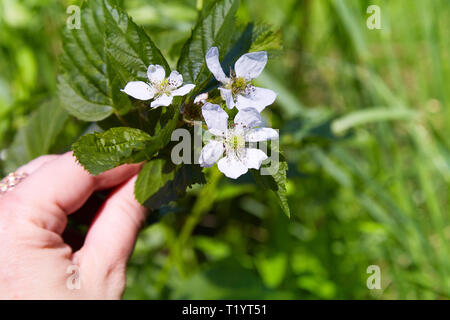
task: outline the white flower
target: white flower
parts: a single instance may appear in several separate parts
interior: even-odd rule
[[[168,78],[165,78],[165,71],[163,67],[159,65],[150,65],[147,71],[148,83],[141,81],[136,81],[128,82],[124,89],[120,90],[135,98],[141,100],[147,100],[154,99],[150,106],[154,108],[161,106],[169,106],[172,102],[174,96],[183,96],[189,93],[196,85],[188,84],[181,86],[183,83],[183,78],[181,74],[176,71],[172,71]]]
[[[267,155],[261,150],[254,148],[248,148],[245,142],[256,142],[269,140],[278,138],[278,132],[271,128],[260,127],[262,124],[262,120],[258,111],[254,108],[247,108],[239,110],[234,119],[234,124],[228,127],[228,115],[219,105],[207,103],[202,107],[202,113],[208,127],[209,132],[217,138],[210,141],[202,150],[199,160],[201,167],[212,167],[217,161],[218,169],[228,177],[235,179],[244,174],[251,168],[255,169],[259,169],[263,161],[267,159]]]
[[[241,56],[237,61],[229,77],[226,76],[219,62],[219,53],[217,47],[211,47],[206,55],[206,62],[209,69],[217,80],[223,84],[219,88],[222,97],[226,102],[228,108],[231,109],[235,106],[239,109],[254,107],[260,112],[267,106],[272,104],[276,98],[276,94],[273,90],[255,87],[252,83],[253,79],[257,78],[263,70],[267,62],[267,53],[264,51],[248,53]]]

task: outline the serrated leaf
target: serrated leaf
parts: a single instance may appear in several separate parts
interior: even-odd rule
[[[187,188],[196,183],[205,183],[205,179],[200,167],[197,165],[191,165],[183,164],[176,166],[169,160],[161,159],[153,159],[145,164],[140,173],[136,182],[135,190],[136,199],[142,204],[151,209],[156,209],[185,195]]]
[[[124,127],[112,128],[102,133],[96,132],[85,135],[78,140],[72,147],[74,154],[81,165],[92,174],[95,175],[108,170],[125,163],[131,163],[140,162],[139,160],[135,160],[132,156],[140,151],[144,151],[148,143],[153,138],[145,132],[139,129]]]
[[[12,143],[7,150],[4,165],[6,171],[11,172],[16,170],[20,166],[41,155],[47,154],[54,143],[56,138],[61,131],[68,118],[67,112],[55,101],[50,101],[41,105],[30,118],[27,124],[18,131]]]
[[[82,120],[89,121],[95,121],[102,120],[114,112],[112,102],[109,96],[110,90],[107,74],[104,46],[104,27],[105,23],[104,14],[103,0],[91,0],[82,4],[80,20],[81,24],[79,29],[70,29],[66,28],[63,33],[63,53],[61,57],[61,65],[63,74],[59,79],[58,89],[60,100],[69,113]]]
[[[278,164],[275,170],[269,175],[262,175],[260,171],[252,170],[253,176],[257,184],[265,188],[265,189],[272,190],[276,196],[276,198],[281,208],[288,218],[290,217],[290,210],[289,205],[287,200],[286,181],[287,181],[286,174],[288,167],[287,162],[283,159],[281,159]]]
[[[95,175],[125,163],[136,163],[149,160],[169,143],[173,130],[176,128],[179,116],[178,108],[164,108],[158,120],[154,124],[153,131],[155,132],[153,136],[143,131],[138,129],[127,127],[118,127],[112,128],[102,133],[95,133],[86,135],[80,138],[72,147],[74,154],[78,160],[90,173]]]
[[[218,0],[211,5],[205,6],[199,15],[199,17],[190,37],[183,47],[180,58],[178,62],[177,70],[182,74],[185,81],[197,85],[196,92],[200,91],[207,82],[211,75],[206,65],[205,58],[206,53],[211,47],[215,46],[219,48],[219,52],[223,55],[226,53],[234,30],[234,18],[239,5],[239,0]]]
[[[115,73],[109,77],[114,77],[118,82],[119,86],[115,85],[116,89],[123,88],[127,82],[139,80],[144,81],[148,81],[147,74],[147,69],[150,64],[157,64],[162,66],[166,71],[167,77],[170,72],[170,67],[160,51],[142,28],[135,24],[129,16],[121,9],[112,5],[107,1],[105,1],[105,48],[109,64],[108,64]],[[127,97],[123,92],[121,96]],[[118,89],[113,92],[120,92]]]
[[[85,121],[99,121],[105,119],[113,113],[113,108],[109,105],[104,105],[90,101],[88,99],[81,95],[72,88],[64,76],[58,76],[58,90],[59,100],[61,104],[70,114],[79,119]]]

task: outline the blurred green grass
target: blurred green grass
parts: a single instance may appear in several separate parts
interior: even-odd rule
[[[209,171],[211,184],[193,188],[184,200],[153,213],[151,225],[142,232],[128,270],[128,283],[124,298],[182,298],[361,299],[446,299],[450,298],[449,215],[450,154],[449,115],[450,83],[450,5],[447,0],[407,1],[244,0],[238,15],[241,24],[254,20],[281,28],[284,50],[272,56],[260,83],[277,91],[279,95],[276,104],[264,113],[274,126],[281,129],[281,142],[290,166],[288,189],[292,215],[290,220],[285,218],[271,195],[260,191],[245,177],[236,182],[225,179],[214,170]],[[0,149],[7,148],[38,106],[55,95],[56,63],[60,50],[59,30],[66,20],[65,7],[78,1],[2,0],[0,9]],[[196,9],[204,1],[186,0],[161,1],[124,0],[124,4],[137,22],[143,25],[174,66],[181,44],[188,36],[196,17]],[[54,146],[40,152],[66,151],[84,126],[71,119],[69,124]],[[381,7],[381,30],[368,30],[366,7],[375,3]],[[382,290],[369,290],[366,286],[368,265],[380,265]],[[14,160],[19,163],[39,154],[35,149]]]

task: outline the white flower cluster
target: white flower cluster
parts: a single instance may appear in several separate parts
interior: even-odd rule
[[[210,141],[202,150],[199,162],[202,167],[212,167],[217,161],[218,169],[228,177],[235,179],[244,174],[250,169],[259,169],[263,161],[267,159],[267,155],[259,149],[246,147],[246,143],[264,141],[278,138],[278,133],[274,129],[264,127],[260,113],[265,107],[273,103],[276,98],[276,93],[271,90],[255,87],[251,82],[261,74],[267,62],[267,53],[263,51],[244,54],[237,61],[228,78],[220,65],[218,48],[214,47],[206,53],[206,62],[209,69],[222,85],[219,89],[222,97],[230,110],[235,107],[239,110],[232,124],[228,126],[228,115],[219,105],[208,103],[204,104],[202,111],[203,116],[207,124],[209,131],[216,139]]]
[[[217,47],[213,47],[206,53],[206,64],[214,76],[221,84],[219,88],[222,98],[229,109],[236,107],[238,111],[232,124],[228,125],[228,114],[219,105],[206,102],[207,95],[203,94],[196,99],[196,103],[203,102],[202,113],[208,127],[208,131],[215,137],[202,150],[199,162],[202,167],[212,167],[217,161],[218,169],[228,177],[235,179],[244,174],[250,169],[259,169],[263,161],[267,159],[267,155],[259,149],[247,147],[246,143],[266,141],[279,138],[276,130],[264,127],[260,112],[267,106],[272,104],[276,98],[276,93],[268,89],[255,87],[252,82],[261,74],[267,62],[267,53],[264,51],[248,53],[240,57],[235,64],[234,70],[230,70],[229,78],[223,71],[219,60],[219,53]],[[151,109],[161,106],[169,106],[172,102],[174,96],[183,96],[191,92],[195,85],[191,84],[183,84],[183,76],[176,71],[172,71],[167,79],[163,66],[158,65],[149,65],[147,73],[149,82],[137,81],[129,82],[122,91],[139,100],[153,100],[150,105]]]

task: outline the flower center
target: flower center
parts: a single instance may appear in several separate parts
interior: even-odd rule
[[[233,97],[235,97],[239,94],[241,94],[247,91],[249,87],[253,86],[252,85],[252,81],[251,80],[247,80],[243,77],[236,77],[235,73],[231,68],[230,70],[230,79],[229,83],[224,86],[227,89],[231,90],[232,92]]]
[[[232,136],[231,139],[231,145],[234,150],[237,150],[243,147],[243,141],[244,141],[242,137],[240,136]]]
[[[246,88],[248,84],[248,82],[242,77],[237,77],[232,84],[232,89],[233,93],[238,93],[243,92]]]
[[[234,127],[236,128],[230,128],[227,135],[225,139],[225,150],[227,155],[230,156],[234,156],[239,159],[242,158],[243,154],[245,151],[245,145],[244,132],[239,128]]]
[[[152,82],[150,83],[151,85],[155,90],[156,91],[155,96],[156,98],[161,96],[165,94],[166,95],[170,95],[171,91],[173,90],[173,86],[172,85],[168,79],[164,79],[163,81],[159,82]]]

